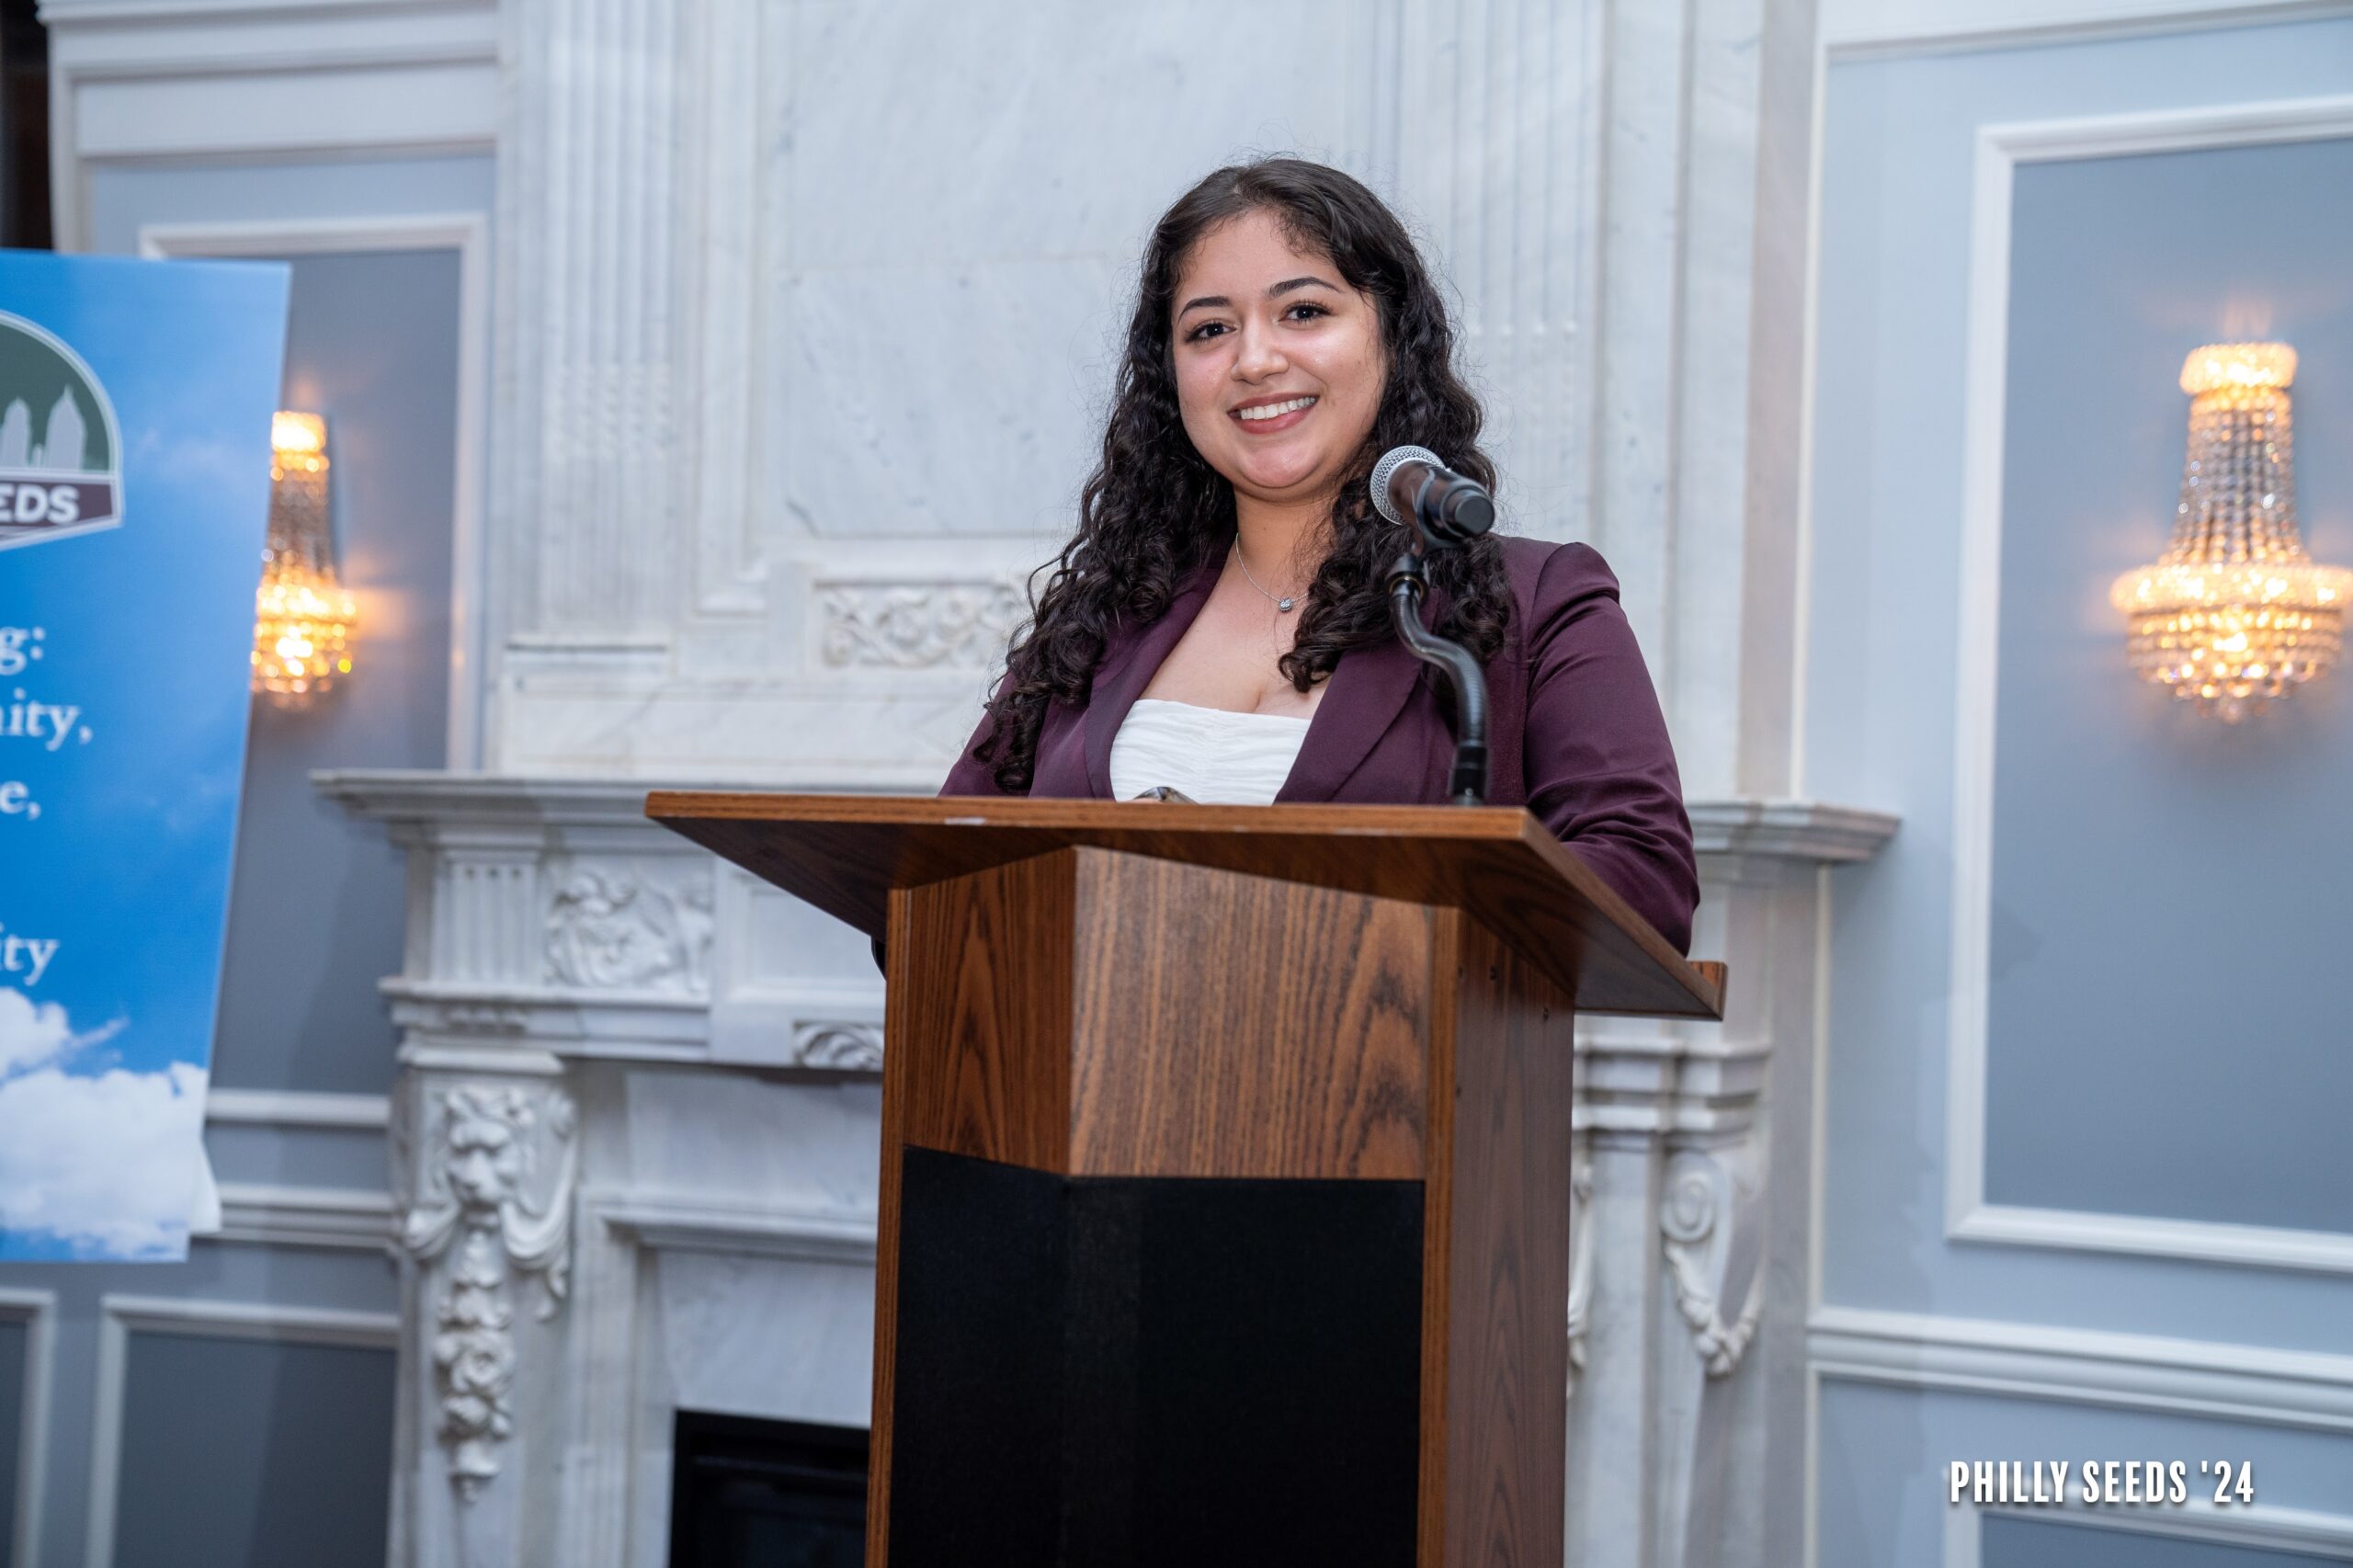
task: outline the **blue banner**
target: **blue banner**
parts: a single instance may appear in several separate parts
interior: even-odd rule
[[[0,1259],[183,1258],[198,1172],[247,724],[255,598],[269,502],[270,426],[281,378],[289,274],[282,264],[156,262],[0,251]]]

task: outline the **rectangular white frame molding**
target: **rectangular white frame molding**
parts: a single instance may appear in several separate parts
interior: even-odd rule
[[[130,1337],[134,1332],[211,1338],[248,1339],[392,1351],[397,1348],[400,1324],[397,1315],[264,1303],[108,1294],[100,1298],[90,1476],[88,1486],[85,1568],[111,1568],[119,1487],[119,1471]]]
[[[2052,1247],[2334,1273],[2353,1273],[2353,1234],[1989,1203],[1984,1197],[1989,941],[2006,383],[2013,177],[2018,164],[2353,137],[2353,95],[2118,116],[1986,125],[1978,133],[1970,256],[1953,837],[1954,892],[1948,1055],[1946,1236],[1951,1241]]]
[[[1826,55],[1837,61],[2097,40],[2330,17],[2353,10],[2345,0],[1824,0],[1820,24]]]
[[[27,1329],[19,1428],[16,1516],[8,1531],[9,1562],[34,1564],[40,1540],[49,1416],[52,1386],[57,1304],[54,1291],[0,1287],[0,1322],[23,1322]],[[0,1528],[10,1527],[11,1521],[0,1520]]]
[[[483,517],[490,294],[487,219],[478,211],[358,218],[145,224],[139,231],[140,255],[150,257],[264,257],[377,251],[454,250],[460,259],[459,344],[454,494],[452,499],[451,617],[444,768],[462,773],[481,768],[484,742],[485,650],[491,645],[485,618],[487,556]]]
[[[89,176],[98,166],[220,164],[251,160],[330,162],[490,152],[497,137],[499,9],[494,0],[46,0],[41,16],[49,29],[51,207],[56,248],[82,252],[91,245]]]

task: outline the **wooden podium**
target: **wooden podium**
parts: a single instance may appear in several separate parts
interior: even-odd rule
[[[1262,808],[1025,799],[923,799],[661,792],[648,815],[887,943],[887,988],[869,1568],[1493,1568],[1558,1564],[1563,1554],[1573,1011],[1720,1017],[1722,969],[1686,961],[1530,815],[1516,808],[1279,805]]]

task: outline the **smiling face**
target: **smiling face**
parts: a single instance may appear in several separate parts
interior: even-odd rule
[[[1386,364],[1375,301],[1347,285],[1327,254],[1297,248],[1272,212],[1256,209],[1207,232],[1185,259],[1175,291],[1172,349],[1183,424],[1197,449],[1244,499],[1278,506],[1327,501],[1374,424],[1383,389]]]

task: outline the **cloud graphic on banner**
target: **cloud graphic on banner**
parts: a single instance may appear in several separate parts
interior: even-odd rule
[[[56,1005],[38,1005],[19,991],[0,987],[0,1080],[16,1072],[36,1067],[63,1054],[74,1044],[64,1008]]]
[[[14,989],[0,988],[0,1232],[49,1234],[116,1256],[133,1256],[176,1248],[188,1225],[200,1133],[206,1074],[189,1062],[144,1073],[115,1069],[79,1074],[63,1070],[74,1058],[114,1036],[119,1023],[76,1037],[62,1006],[35,1005]]]

